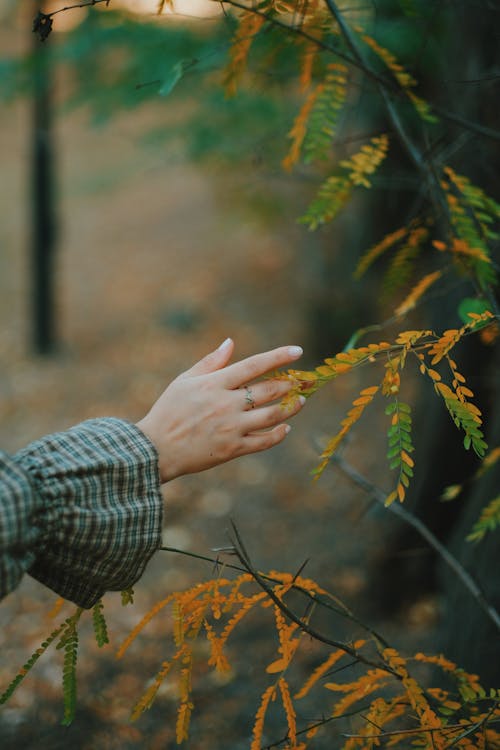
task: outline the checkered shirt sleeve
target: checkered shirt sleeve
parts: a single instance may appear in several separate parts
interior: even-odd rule
[[[157,453],[150,441],[135,425],[115,418],[87,420],[68,431],[47,436],[31,444],[12,457],[0,452],[0,596],[4,596],[18,584],[25,571],[60,595],[88,609],[108,590],[122,590],[129,587],[141,576],[150,557],[161,544],[162,506]]]

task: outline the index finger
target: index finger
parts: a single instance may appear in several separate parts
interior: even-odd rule
[[[227,367],[219,372],[223,377],[225,385],[230,389],[237,388],[265,374],[270,371],[292,362],[299,358],[303,353],[302,347],[297,346],[285,346],[270,351],[257,354],[242,360]]]

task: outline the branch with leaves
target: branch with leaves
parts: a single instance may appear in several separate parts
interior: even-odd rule
[[[227,641],[244,620],[258,612],[270,619],[276,635],[276,651],[264,671],[269,681],[256,710],[250,750],[261,750],[268,713],[274,710],[278,698],[283,708],[287,731],[284,738],[266,746],[270,748],[280,746],[304,750],[318,733],[328,728],[331,723],[357,727],[357,732],[341,730],[342,750],[351,750],[358,746],[357,740],[390,739],[392,746],[404,748],[410,735],[420,740],[421,746],[442,749],[454,746],[468,750],[472,741],[478,749],[500,740],[495,726],[500,720],[500,691],[483,689],[476,675],[468,674],[442,655],[415,654],[405,657],[366,627],[365,637],[353,638],[352,643],[340,643],[318,632],[311,623],[331,596],[313,581],[302,576],[273,572],[267,575],[258,572],[250,559],[238,529],[233,523],[231,551],[236,554],[244,571],[232,579],[219,576],[185,590],[174,592],[156,604],[141,620],[118,649],[117,657],[121,659],[151,621],[170,607],[172,623],[164,632],[171,632],[172,654],[161,663],[157,673],[131,711],[131,719],[135,721],[153,704],[164,681],[175,679],[178,685],[177,744],[188,741],[191,715],[194,709],[192,682],[197,672],[193,652],[197,640],[205,637],[208,647],[207,666],[221,673],[231,673],[231,659]],[[62,723],[69,724],[73,720],[76,706],[76,676],[79,621],[84,613],[78,609],[56,628],[27,662],[0,698],[2,704],[8,700],[37,661],[54,641],[64,653],[63,678],[64,713]],[[329,715],[301,726],[301,701],[312,694],[336,695]],[[305,635],[324,651],[307,677],[298,679],[297,660]],[[436,666],[451,684],[447,689],[425,685],[418,679],[419,665]],[[109,642],[102,602],[97,602],[91,614],[96,642],[100,648]],[[307,594],[309,604],[302,615],[296,614],[297,601],[292,609],[286,601],[293,591]],[[122,594],[123,605],[131,603],[134,595],[129,591]],[[56,618],[65,602],[59,599],[51,615]],[[344,675],[343,682],[331,681],[341,671]],[[346,614],[340,606],[335,607],[337,614]]]
[[[35,17],[33,21],[32,30],[42,42],[46,41],[53,29],[53,17],[62,12],[64,12],[79,8],[85,8],[95,6],[101,3],[105,3],[107,8],[112,0],[86,0],[82,2],[60,8],[56,10],[46,13],[40,10]]]

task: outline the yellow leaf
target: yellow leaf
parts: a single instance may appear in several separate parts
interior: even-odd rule
[[[410,456],[405,452],[407,451],[402,450],[401,453],[401,458],[408,466],[412,467],[414,466],[414,462]]]
[[[471,397],[475,396],[474,395],[474,393],[468,388],[464,386],[460,387],[460,394],[464,396]]]
[[[429,368],[427,371],[428,375],[434,380],[436,381],[440,381],[441,380],[441,376],[438,372],[434,370]]]
[[[321,365],[316,368],[316,372],[323,376],[330,377],[336,374],[335,369],[326,365]]]
[[[367,388],[366,388],[361,391],[361,395],[369,396],[373,396],[378,391],[379,387],[380,386],[372,386]]]
[[[397,495],[396,491],[392,491],[387,497],[385,501],[385,506],[387,507],[392,504],[397,497]]]
[[[355,406],[360,406],[369,403],[370,399],[367,397],[360,396],[352,402],[354,407]]]
[[[415,307],[418,301],[428,289],[432,285],[441,277],[442,273],[441,271],[437,271],[428,274],[422,278],[407,296],[405,300],[396,308],[395,313],[398,317],[407,313],[407,312]]]
[[[456,401],[456,396],[446,384],[439,382],[435,383],[436,390],[446,399],[455,399]]]
[[[456,484],[450,485],[445,488],[440,498],[445,501],[449,501],[454,499],[461,493],[462,489],[462,484]]]

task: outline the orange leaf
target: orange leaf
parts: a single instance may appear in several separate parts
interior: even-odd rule
[[[414,466],[414,462],[410,456],[405,452],[407,451],[402,450],[401,453],[401,458],[408,466],[412,467]]]
[[[280,658],[267,666],[266,672],[272,674],[276,673],[281,672],[286,668],[287,662],[284,658]]]
[[[441,376],[438,372],[434,370],[429,368],[427,371],[428,375],[434,380],[436,381],[440,381],[441,380]]]

